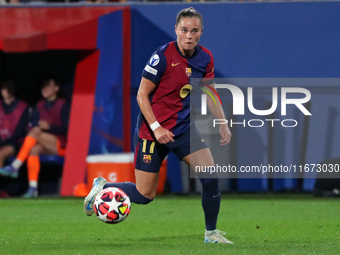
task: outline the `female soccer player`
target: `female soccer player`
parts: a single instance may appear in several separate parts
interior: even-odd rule
[[[179,12],[176,21],[175,30],[177,37],[176,42],[171,42],[157,49],[143,70],[141,83],[138,92],[137,99],[141,112],[138,118],[135,137],[135,167],[136,185],[128,182],[122,183],[108,183],[104,178],[99,177],[94,180],[92,189],[85,199],[84,205],[85,213],[89,216],[93,214],[93,201],[96,195],[104,188],[117,187],[123,190],[130,198],[133,203],[146,204],[152,201],[155,197],[158,183],[159,171],[162,162],[166,155],[171,151],[181,160],[192,166],[214,166],[214,161],[209,148],[194,124],[190,119],[190,100],[189,95],[191,87],[190,78],[204,78],[204,82],[213,86],[214,70],[214,62],[211,52],[198,44],[203,31],[203,18],[194,8],[187,8]],[[205,216],[206,231],[204,242],[209,243],[232,243],[220,234],[226,234],[216,229],[217,220],[221,199],[217,178],[200,179],[202,186],[202,203]],[[226,119],[220,103],[216,106],[208,100],[208,107],[217,119]],[[222,125],[220,129],[221,139],[221,146],[230,143],[231,134],[227,125]]]
[[[0,169],[0,173],[4,175],[8,175],[14,178],[18,176],[19,169],[27,158],[27,163],[29,186],[28,192],[23,196],[29,198],[38,197],[38,180],[40,168],[39,154],[64,156],[65,152],[66,138],[70,108],[69,104],[65,100],[58,97],[58,93],[60,86],[54,79],[48,79],[43,81],[41,91],[43,99],[39,101],[33,112],[32,121],[33,128],[31,129],[26,137],[16,158],[10,165]]]

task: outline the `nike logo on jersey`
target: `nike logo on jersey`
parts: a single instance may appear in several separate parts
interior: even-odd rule
[[[201,139],[201,142],[204,142],[204,139]]]
[[[175,64],[173,62],[172,65],[173,67],[178,65],[179,63],[180,65],[180,62]]]

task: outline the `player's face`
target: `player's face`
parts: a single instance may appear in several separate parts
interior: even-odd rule
[[[42,88],[42,96],[46,99],[52,101],[56,98],[59,88],[52,79],[50,82]]]
[[[203,28],[201,24],[200,19],[195,17],[191,18],[190,17],[186,17],[181,19],[179,23],[175,26],[175,29],[177,37],[177,42],[180,50],[183,55],[187,56],[191,56],[194,52],[194,50],[199,41],[203,31]]]
[[[11,99],[12,97],[12,96],[7,89],[3,88],[2,90],[1,88],[1,94],[4,100]]]

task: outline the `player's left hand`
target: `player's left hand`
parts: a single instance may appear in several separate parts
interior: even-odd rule
[[[40,120],[38,123],[40,128],[43,130],[49,130],[50,128],[50,126],[48,122],[43,120]]]
[[[221,137],[220,142],[221,145],[225,145],[229,143],[231,139],[232,134],[231,133],[227,124],[224,124],[220,126],[220,133]]]

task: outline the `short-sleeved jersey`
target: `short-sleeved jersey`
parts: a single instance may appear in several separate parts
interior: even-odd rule
[[[0,103],[0,140],[2,141],[10,139],[16,132],[17,134],[17,129],[20,122],[21,118],[23,118],[24,113],[27,109],[27,105],[24,101],[15,100],[15,101],[10,104],[11,105],[6,105],[2,100]],[[18,135],[17,140],[12,142],[22,142],[23,139],[25,135],[25,128],[19,127],[19,131]],[[10,112],[6,112],[6,110],[11,110]]]
[[[141,76],[151,81],[157,86],[150,99],[153,112],[158,122],[165,128],[173,132],[175,136],[182,134],[190,128],[190,91],[193,85],[189,82],[193,78],[205,78],[205,83],[213,82],[214,74],[214,62],[213,57],[210,51],[202,46],[196,45],[194,53],[191,57],[186,57],[181,54],[176,42],[170,42],[156,50],[146,65]],[[143,139],[154,140],[153,132],[140,112],[137,122],[136,132],[138,132],[138,136]]]

